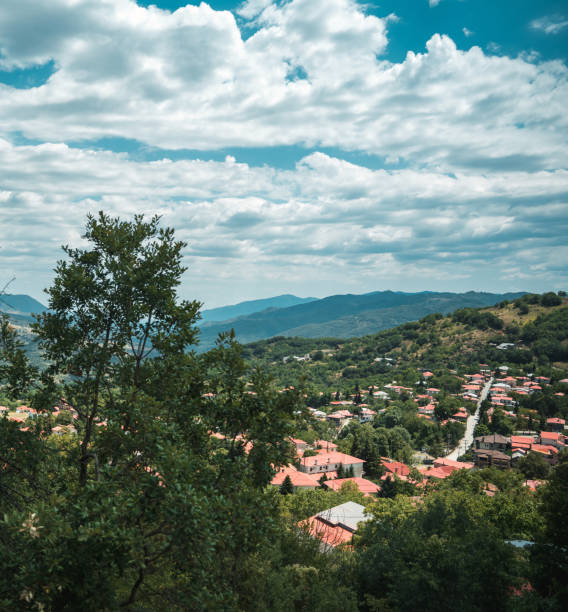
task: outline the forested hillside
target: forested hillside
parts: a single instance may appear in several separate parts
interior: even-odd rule
[[[357,380],[362,388],[377,381],[377,377],[393,376],[405,381],[403,370],[417,365],[430,369],[448,368],[466,370],[478,367],[480,362],[495,367],[499,365],[523,366],[534,372],[549,373],[554,366],[564,370],[568,363],[568,302],[566,297],[548,293],[543,296],[528,294],[510,302],[502,301],[495,307],[484,309],[462,309],[446,316],[436,312],[420,320],[364,337],[347,339],[328,338],[316,339],[278,337],[245,345],[244,354],[252,363],[264,366],[285,385],[298,383],[301,378],[320,386],[348,390]],[[292,357],[309,355],[311,359],[299,361]],[[502,344],[512,344],[505,348],[497,348]],[[283,363],[285,357],[292,358]]]

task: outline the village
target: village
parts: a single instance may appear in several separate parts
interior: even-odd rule
[[[556,465],[559,453],[566,448],[566,420],[558,417],[547,418],[542,429],[529,429],[528,424],[539,423],[538,416],[519,409],[519,398],[540,393],[552,383],[548,377],[526,374],[511,376],[506,365],[493,370],[486,364],[480,364],[478,372],[462,374],[460,393],[447,394],[445,390],[428,385],[435,376],[430,370],[418,370],[418,379],[414,387],[400,385],[393,381],[380,387],[373,385],[347,398],[330,401],[328,406],[306,407],[313,423],[329,424],[327,439],[317,439],[309,443],[293,436],[289,440],[293,456],[288,465],[276,467],[270,485],[284,494],[293,494],[299,491],[321,489],[334,491],[349,490],[357,491],[369,500],[391,495],[393,483],[406,483],[416,503],[438,482],[461,470],[472,471],[488,468],[514,469],[519,460],[534,452],[552,466]],[[365,468],[366,460],[340,451],[340,433],[354,423],[369,424],[389,410],[389,404],[403,396],[414,403],[417,417],[444,427],[450,423],[463,424],[463,436],[455,447],[437,458],[422,451],[415,451],[411,462],[406,463],[387,456],[380,456],[380,477],[369,477]],[[368,520],[364,505],[349,501],[320,512],[303,521],[301,526],[321,541],[322,551],[338,546],[348,546],[359,524]],[[51,436],[74,436],[77,432],[76,422],[79,418],[78,412],[63,399],[51,410],[48,429],[39,433]],[[0,416],[18,424],[22,432],[31,431],[41,413],[23,404],[11,409],[0,405]],[[510,436],[493,433],[473,436],[479,425],[482,409],[485,413],[485,421],[490,424],[497,414],[509,421],[513,430]],[[450,395],[464,403],[453,414],[441,420],[436,415],[440,395]],[[524,485],[532,491],[544,484],[544,480],[527,478]],[[484,492],[488,497],[495,494],[496,486],[487,482]],[[211,436],[222,442],[226,437],[211,431]],[[568,390],[568,378],[557,381]],[[294,387],[280,388],[280,393],[292,392]],[[250,450],[250,443],[243,439],[245,453]],[[99,428],[107,426],[106,421],[98,421],[95,425]],[[203,398],[213,400],[215,395],[207,392]],[[557,392],[555,396],[564,396],[564,392]]]

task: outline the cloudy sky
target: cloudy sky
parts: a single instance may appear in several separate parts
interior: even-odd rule
[[[49,284],[62,243],[80,245],[86,213],[102,210],[127,218],[137,212],[158,213],[187,243],[183,297],[201,299],[209,307],[288,292],[303,296],[379,290],[543,290],[568,288],[568,8],[564,0],[369,0],[213,0],[209,2],[109,0],[1,0],[0,11],[0,282],[16,277],[9,290],[43,299],[41,289]]]

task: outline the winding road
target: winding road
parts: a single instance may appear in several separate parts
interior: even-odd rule
[[[465,433],[463,438],[459,442],[457,446],[448,454],[445,457],[452,460],[457,460],[459,456],[463,455],[472,444],[473,442],[473,434],[476,426],[479,420],[480,407],[483,400],[485,400],[488,394],[494,379],[491,377],[482,390],[477,403],[477,407],[475,413],[469,416],[467,420]]]

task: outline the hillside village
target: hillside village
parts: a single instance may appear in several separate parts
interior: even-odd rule
[[[314,434],[318,430],[327,432],[326,439],[305,440],[293,437],[289,439],[293,451],[290,463],[276,469],[270,485],[285,493],[319,489],[338,491],[346,484],[370,500],[393,494],[393,484],[408,483],[408,491],[417,499],[438,481],[446,479],[457,471],[489,468],[512,469],[533,452],[551,467],[556,465],[560,454],[567,446],[568,429],[565,419],[555,416],[541,420],[537,411],[522,407],[523,398],[535,398],[554,389],[553,396],[564,402],[568,389],[568,378],[553,380],[547,376],[539,376],[521,371],[514,376],[509,374],[510,366],[500,365],[494,371],[488,364],[479,364],[478,372],[459,374],[453,369],[445,373],[460,382],[460,390],[452,394],[448,389],[429,386],[433,379],[444,380],[444,374],[436,376],[425,368],[417,368],[415,386],[398,385],[395,381],[358,390],[347,398],[334,400],[317,408],[307,406],[308,421],[312,423],[308,430]],[[367,458],[353,456],[340,450],[346,448],[344,434],[354,427],[380,422],[402,398],[414,405],[415,418],[424,420],[441,429],[457,426],[460,437],[452,448],[447,446],[444,454],[436,457],[415,448],[410,461],[404,462],[388,456],[380,456],[379,467],[380,475],[366,469]],[[339,507],[325,510],[309,518],[305,525],[329,547],[349,544],[357,523],[333,522],[343,510]],[[76,436],[78,412],[63,399],[51,411],[47,420],[41,419],[40,435],[61,436]],[[0,405],[0,415],[17,424],[21,432],[27,432],[38,425],[39,411],[25,405],[18,405],[12,409]],[[458,408],[440,417],[440,397],[451,399]],[[511,431],[510,435],[489,432],[495,422],[504,420]],[[526,478],[523,484],[532,491],[544,483],[544,479]],[[491,496],[495,494],[495,486],[488,482],[483,494]],[[488,432],[482,435],[466,436],[466,425],[473,432]],[[225,436],[213,431],[212,436],[219,441],[225,441]],[[279,393],[294,392],[294,387],[280,388]],[[204,398],[214,401],[215,393],[204,393]],[[97,428],[106,428],[106,421],[98,421]],[[252,446],[243,439],[246,453]],[[309,354],[297,359],[308,362]]]
[[[347,341],[323,340],[307,351],[274,358],[279,341],[266,343],[271,350],[261,356],[257,346],[230,349],[247,355],[254,351],[253,366],[263,361],[272,376],[266,388],[254,382],[254,369],[240,361],[234,389],[227,392],[223,375],[213,373],[203,381],[197,398],[199,417],[180,417],[183,424],[199,427],[207,459],[199,471],[227,463],[224,490],[232,490],[236,500],[246,493],[250,480],[258,478],[256,470],[262,468],[257,500],[270,501],[285,529],[306,550],[289,555],[289,563],[298,563],[298,554],[308,555],[312,563],[335,569],[333,589],[346,589],[352,598],[358,588],[372,593],[374,586],[363,586],[366,560],[378,541],[383,542],[381,555],[391,555],[394,563],[398,552],[388,544],[402,524],[419,538],[437,522],[428,518],[440,503],[459,522],[464,498],[488,523],[474,529],[490,529],[492,546],[524,568],[523,574],[505,573],[502,584],[514,585],[497,595],[516,602],[533,596],[538,577],[551,568],[531,559],[531,547],[544,536],[541,507],[565,504],[558,480],[568,464],[568,352],[568,328],[557,326],[568,310],[564,298],[544,307],[530,296],[518,302],[487,310],[432,317],[369,337]],[[84,431],[84,416],[62,396],[45,409],[35,408],[33,403],[5,398],[0,407],[0,424],[22,445],[41,443],[56,454],[74,448]],[[109,411],[92,419],[92,441],[103,449],[119,436],[130,442],[124,421],[117,421]],[[159,453],[149,462],[140,447],[129,458],[161,490],[170,494],[171,476]],[[360,586],[341,580],[344,554],[358,560]],[[283,421],[280,412],[264,413],[268,396],[273,406],[287,406],[289,416]],[[518,328],[499,326],[498,320],[510,320],[511,312],[521,314]],[[415,554],[415,543],[402,553],[405,565]],[[388,529],[392,535],[377,541],[376,530]],[[464,535],[481,519],[470,516]],[[259,419],[256,429],[247,424],[252,413]],[[18,475],[9,462],[5,476]],[[423,527],[412,526],[411,520],[426,520]],[[430,535],[438,538],[441,525]],[[291,340],[283,339],[285,352]],[[475,557],[477,549],[467,546]]]

